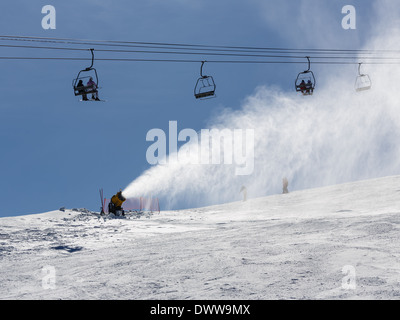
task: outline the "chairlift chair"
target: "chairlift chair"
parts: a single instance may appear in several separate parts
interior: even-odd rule
[[[359,63],[358,71],[358,75],[355,82],[355,90],[358,92],[365,91],[371,89],[372,85],[372,82],[368,74],[361,74],[361,71],[360,71],[362,63]]]
[[[202,61],[200,72],[200,77],[197,81],[194,90],[194,95],[196,99],[204,99],[211,98],[215,97],[215,92],[216,86],[212,76],[203,75],[202,71],[205,61]]]
[[[310,69],[310,58],[306,57],[308,61],[308,69],[304,71],[299,73],[297,77],[295,82],[295,86],[296,92],[302,92],[303,95],[312,95],[315,88],[316,82],[314,74]]]
[[[95,68],[93,67],[94,61],[94,49],[90,49],[92,56],[92,61],[90,66],[80,71],[79,72],[76,78],[72,82],[74,90],[74,95],[77,96],[85,96],[90,94],[94,94],[98,92],[99,85],[99,81],[97,72]],[[96,85],[94,86],[87,85],[87,81],[88,82],[90,78],[92,78]],[[81,80],[83,84],[79,85],[79,83]]]

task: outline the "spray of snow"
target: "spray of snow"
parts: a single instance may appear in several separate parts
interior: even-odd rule
[[[314,96],[303,97],[291,92],[284,92],[278,88],[262,86],[256,89],[253,95],[246,99],[240,110],[225,109],[209,125],[210,129],[254,129],[254,169],[251,175],[239,176],[235,174],[235,165],[187,164],[175,161],[167,161],[167,164],[153,166],[126,187],[123,193],[126,198],[152,194],[160,198],[164,208],[192,207],[232,201],[241,199],[240,188],[246,186],[249,198],[282,192],[282,178],[287,177],[289,181],[289,191],[322,186],[364,179],[400,174],[400,149],[398,145],[400,138],[400,73],[397,65],[364,65],[362,71],[370,75],[373,83],[372,90],[356,93],[353,86],[357,73],[357,66],[331,67],[324,75],[326,85],[317,87]],[[370,49],[399,49],[394,47],[400,40],[400,28],[381,28],[379,34],[364,47]],[[388,26],[397,17],[387,20]]]

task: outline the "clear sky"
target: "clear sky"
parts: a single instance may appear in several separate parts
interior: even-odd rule
[[[0,188],[1,216],[43,212],[57,209],[61,207],[99,209],[99,188],[104,188],[106,198],[124,188],[150,166],[146,159],[146,151],[150,144],[146,139],[146,133],[153,128],[168,129],[169,121],[177,120],[179,129],[190,128],[197,130],[205,128],[214,114],[223,108],[240,109],[242,102],[260,85],[274,85],[285,91],[293,91],[295,76],[307,66],[298,65],[205,64],[205,72],[213,75],[217,85],[217,98],[198,102],[193,96],[193,89],[199,74],[200,63],[124,62],[95,61],[101,84],[100,98],[107,99],[106,103],[81,103],[73,94],[71,80],[89,63],[80,61],[28,61],[0,60],[0,120]],[[41,1],[3,0],[0,4],[0,35],[8,35],[108,40],[203,44],[211,45],[298,48],[359,49],[374,30],[374,1],[288,0],[275,1],[263,0],[197,0],[118,0],[114,1],[96,0],[65,1],[55,0]],[[83,52],[54,52],[0,47],[0,56],[63,56],[87,58],[91,54]],[[353,4],[357,10],[357,30],[344,30],[341,25],[343,5]],[[41,12],[43,5],[53,5],[56,10],[56,30],[44,30],[40,24],[44,16]],[[323,73],[329,73],[331,67],[316,67]],[[210,57],[196,56],[191,58],[201,61]],[[99,52],[96,57],[101,58],[109,55]],[[132,53],[131,58],[144,56]]]

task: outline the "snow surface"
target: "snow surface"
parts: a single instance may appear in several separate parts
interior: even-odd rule
[[[384,178],[300,191],[209,207],[142,215],[131,215],[124,219],[104,218],[97,214],[70,210],[4,218],[0,218],[0,299],[248,299],[400,299],[399,241],[400,237],[400,175]],[[355,269],[355,287],[349,289],[341,284],[348,274],[341,271],[347,265]],[[48,275],[43,270],[49,266],[55,270],[54,287],[46,286],[42,281]]]

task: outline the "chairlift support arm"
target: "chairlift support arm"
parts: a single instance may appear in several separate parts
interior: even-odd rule
[[[304,72],[309,72],[310,71],[311,61],[310,63],[310,58],[311,57],[307,56],[306,57],[308,61],[308,69]]]
[[[359,76],[363,76],[363,74],[361,74],[361,67],[362,63],[363,62],[359,63],[358,70]]]
[[[92,48],[90,49],[92,57],[92,58],[90,67],[88,67],[84,70],[87,71],[88,71],[92,69],[94,64],[94,49]]]
[[[203,66],[206,61],[201,61],[201,63],[200,74],[201,78],[205,78],[208,76],[203,75]]]

